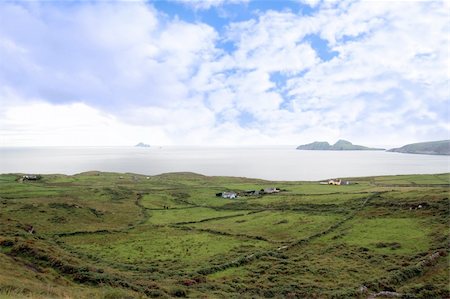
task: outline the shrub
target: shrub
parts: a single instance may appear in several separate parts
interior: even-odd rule
[[[386,243],[384,242],[378,242],[380,243],[376,243],[375,246],[377,248],[384,248],[388,247],[392,250],[398,249],[401,248],[401,244],[397,242]]]
[[[12,247],[14,245],[14,241],[9,239],[3,239],[5,240],[0,240],[0,246],[5,247]]]
[[[175,288],[170,291],[170,295],[174,296],[175,297],[186,297],[187,295],[187,293],[185,289],[181,288]]]

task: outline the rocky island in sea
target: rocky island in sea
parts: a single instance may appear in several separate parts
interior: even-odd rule
[[[300,150],[328,150],[333,151],[354,150],[384,150],[386,149],[378,148],[372,148],[364,146],[359,145],[355,145],[348,141],[344,140],[340,140],[335,143],[336,144],[331,145],[327,142],[318,142],[318,141],[311,143],[303,145],[298,146],[297,149]]]
[[[139,143],[134,146],[137,147],[143,147],[147,148],[151,146],[148,144],[144,144],[146,143],[139,142]]]
[[[388,150],[390,152],[409,153],[414,154],[418,154],[441,155],[450,155],[450,140],[443,140],[439,141],[425,142],[409,144],[401,147]]]

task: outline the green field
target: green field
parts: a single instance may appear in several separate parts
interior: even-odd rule
[[[367,298],[371,296],[383,298],[379,292],[386,291],[401,298],[448,298],[450,294],[449,250],[450,174],[348,178],[353,184],[346,186],[321,185],[317,182],[278,182],[232,177],[209,177],[191,173],[176,173],[153,176],[97,172],[93,171],[75,175],[45,175],[38,181],[19,181],[20,174],[0,174],[0,298],[163,298],[182,297],[205,298]],[[281,193],[225,199],[216,196],[217,192],[259,190],[270,187],[282,189]]]

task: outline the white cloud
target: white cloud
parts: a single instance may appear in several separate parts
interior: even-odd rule
[[[318,30],[319,23],[314,19],[309,17],[304,17],[300,18],[296,14],[283,12],[276,12],[270,11],[267,13],[259,16],[257,21],[253,20],[230,25],[227,38],[236,44],[237,49],[233,54],[235,61],[237,67],[252,69],[257,68],[269,72],[273,72],[277,71],[282,72],[298,73],[307,68],[311,67],[317,63],[317,57],[315,52],[308,43],[302,42],[304,37]]]
[[[401,2],[305,1],[317,8],[310,16],[288,11],[261,11],[248,21],[231,23],[220,33],[209,25],[172,19],[143,2],[86,3],[76,4],[69,10],[61,6],[38,3],[31,5],[9,3],[0,5],[0,87],[2,143],[7,145],[64,144],[75,142],[79,144],[132,144],[138,141],[161,144],[281,144],[347,138],[357,143],[379,144],[378,137],[394,145],[415,141],[449,138],[449,35],[448,2]],[[223,5],[225,0],[188,2],[199,11]],[[328,45],[314,46],[310,36],[320,37]],[[322,52],[335,51],[337,57],[325,58]],[[69,138],[58,128],[62,128],[77,138]],[[230,49],[219,49],[222,43],[231,44]]]
[[[317,6],[322,1],[320,0],[298,0],[298,2],[305,4],[313,8]]]
[[[449,134],[446,124],[449,116],[447,108],[449,98],[448,89],[444,91],[444,82],[448,82],[447,72],[449,65],[447,48],[449,44],[448,35],[444,33],[448,25],[448,18],[442,12],[442,5],[434,3],[374,3],[358,2],[349,6],[344,13],[337,8],[327,12],[327,24],[320,32],[339,53],[339,57],[327,62],[320,63],[301,78],[292,78],[288,83],[289,94],[295,98],[296,106],[299,110],[316,108],[326,121],[332,120],[328,125],[340,128],[342,136],[355,136],[368,141],[375,136],[393,135],[392,142],[409,142],[413,139],[418,140],[427,140],[445,138]],[[365,103],[355,109],[355,100]],[[435,110],[439,106],[441,111],[437,116]],[[347,107],[348,113],[340,107]],[[347,35],[349,40],[342,39]],[[422,128],[417,131],[412,128]],[[368,131],[370,137],[365,137]]]
[[[112,115],[104,113],[81,103],[55,105],[40,101],[34,101],[8,107],[1,113],[0,128],[1,146],[27,146],[32,145],[69,146],[86,145],[90,146],[107,145],[133,145],[139,141],[143,141],[155,144],[168,144],[170,140],[161,128],[149,126],[136,126],[125,124]]]
[[[195,70],[199,62],[208,57],[214,49],[215,31],[205,24],[195,24],[166,20],[145,3],[137,2],[129,3],[111,3],[77,4],[67,11],[56,6],[42,4],[42,7],[1,4],[0,17],[8,26],[0,27],[1,45],[0,51],[5,62],[1,70],[0,83],[5,86],[14,86],[25,96],[33,95],[57,103],[82,101],[106,109],[114,109],[118,106],[137,105],[157,103],[161,104],[186,98],[189,92],[184,80],[188,79]]]
[[[195,10],[207,10],[213,7],[218,7],[222,6],[226,4],[236,4],[247,3],[251,0],[171,0],[177,2],[178,2],[191,7]]]

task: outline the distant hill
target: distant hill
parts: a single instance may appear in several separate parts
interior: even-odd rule
[[[425,142],[409,144],[402,147],[388,150],[390,152],[396,152],[405,153],[418,154],[441,155],[450,155],[450,140],[444,140],[440,141]]]
[[[136,143],[135,147],[151,147],[149,146],[151,145],[147,144],[141,142],[137,144]]]
[[[317,141],[309,144],[301,145],[296,148],[299,150],[328,150],[332,151],[353,150],[383,150],[385,149],[375,148],[371,148],[359,145],[354,145],[350,142],[345,140],[339,140],[333,145],[331,145],[327,142],[317,142]]]

